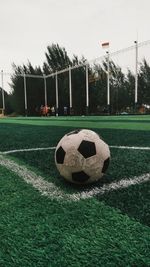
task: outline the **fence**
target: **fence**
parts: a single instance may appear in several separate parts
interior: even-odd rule
[[[62,105],[67,106],[70,114],[80,114],[95,114],[108,113],[106,114],[133,111],[130,106],[134,104],[135,108],[140,100],[138,80],[138,75],[141,62],[144,58],[149,62],[149,51],[150,40],[140,43],[139,44],[136,40],[133,46],[111,53],[109,49],[107,50],[105,55],[90,61],[87,61],[82,64],[74,66],[70,66],[69,67],[48,75],[32,75],[23,73],[18,75],[23,78],[24,106],[25,114],[28,115],[29,101],[28,101],[30,93],[27,86],[27,79],[30,78],[43,80],[43,89],[44,103],[40,103],[46,106],[52,105],[51,106],[55,107],[56,115],[62,114]],[[122,107],[127,110],[121,110],[120,103],[124,101],[125,87],[124,92],[121,97],[122,88],[125,84],[125,76],[129,70],[133,73],[134,79],[134,90],[132,87],[132,95],[134,91],[134,96],[132,96],[132,104],[130,102],[128,106],[124,106]],[[5,112],[4,85],[3,79],[4,75],[13,75],[10,73],[5,73],[1,70],[2,103],[2,108]],[[60,81],[61,83],[63,74],[63,83],[65,74],[65,80],[68,87],[68,92],[65,97]],[[52,83],[55,88],[55,102],[51,103],[51,93]],[[121,74],[124,73],[124,82],[119,88],[119,78],[121,84]],[[78,90],[78,86],[82,89],[76,94]],[[130,90],[125,93],[129,95]],[[142,103],[148,105],[150,103]],[[66,100],[62,99],[66,97]],[[79,109],[79,112],[76,110]],[[74,78],[78,76],[78,78]],[[65,89],[66,91],[66,84]]]

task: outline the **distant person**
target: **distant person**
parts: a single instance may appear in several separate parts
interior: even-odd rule
[[[68,110],[67,106],[64,106],[64,115],[67,115],[68,114]]]
[[[44,115],[47,116],[48,116],[48,110],[49,112],[48,107],[46,104],[44,107]]]
[[[52,106],[51,111],[53,116],[55,116],[55,108],[56,107]]]
[[[44,106],[42,104],[40,107],[40,115],[43,116],[43,110]]]

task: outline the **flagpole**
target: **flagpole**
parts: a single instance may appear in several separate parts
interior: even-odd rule
[[[71,66],[69,66],[69,101],[70,115],[72,115],[72,77],[71,70]]]
[[[25,116],[29,115],[28,114],[28,110],[27,101],[27,96],[26,83],[26,75],[25,72],[23,76],[24,78],[24,100],[25,112]]]
[[[86,65],[86,115],[88,115],[89,111],[89,87],[88,74],[88,65]]]
[[[134,41],[135,45],[135,112],[137,108],[138,98],[138,41]]]
[[[56,70],[55,76],[55,80],[56,92],[56,116],[58,116],[59,103],[58,100],[58,75]]]
[[[110,56],[109,55],[109,51],[105,52],[107,53],[107,100],[108,114],[110,114],[110,67],[109,64],[110,66],[109,61]]]
[[[3,108],[2,106],[3,111],[2,111],[4,115],[5,113],[5,100],[4,91],[3,78],[3,70],[1,70],[1,81],[2,95],[2,102]]]
[[[106,57],[107,63],[107,111],[110,116],[111,111],[110,104],[110,61],[109,46],[109,42],[104,42],[106,43],[102,43],[102,48],[106,48],[105,49],[107,48],[106,55],[107,53],[107,59]]]

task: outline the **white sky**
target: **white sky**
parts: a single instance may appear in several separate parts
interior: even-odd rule
[[[0,70],[4,69],[4,72],[9,72],[13,69],[11,66],[13,62],[18,65],[26,64],[28,59],[33,66],[38,65],[42,66],[45,57],[46,47],[53,43],[57,43],[65,48],[71,58],[73,54],[83,56],[89,60],[101,56],[105,53],[101,46],[101,42],[110,41],[110,51],[115,51],[133,45],[138,33],[138,42],[150,40],[150,0],[63,0],[0,0]],[[4,88],[8,90],[6,77]]]

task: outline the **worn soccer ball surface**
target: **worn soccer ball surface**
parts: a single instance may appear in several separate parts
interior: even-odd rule
[[[85,129],[80,130],[76,130],[65,135],[59,142],[56,148],[55,153],[55,160],[56,166],[61,176],[62,176],[69,181],[73,183],[80,184],[85,184],[94,182],[100,179],[106,171],[109,165],[110,155],[110,151],[108,145],[100,138],[98,134],[93,131]]]

